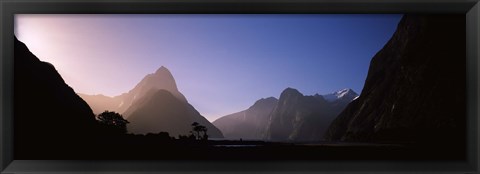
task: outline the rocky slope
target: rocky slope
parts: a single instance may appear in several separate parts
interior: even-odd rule
[[[347,107],[332,124],[326,133],[326,137],[330,140],[373,142],[412,142],[435,143],[439,145],[449,142],[455,142],[462,145],[465,135],[465,117],[466,113],[465,102],[466,65],[465,42],[465,15],[451,15],[447,16],[437,15],[405,15],[399,24],[395,33],[385,46],[375,55],[371,61],[367,78],[362,92],[359,98],[351,103]]]
[[[125,113],[129,113],[128,121],[129,119],[130,123],[127,128],[129,132],[137,134],[168,132],[171,136],[178,137],[178,135],[189,135],[192,128],[191,123],[196,122],[207,127],[208,131],[207,132],[210,138],[224,138],[221,132],[198,112],[195,108],[186,102],[179,99],[168,91],[163,89],[151,89],[145,96],[137,100]]]
[[[272,141],[294,141],[298,142],[303,141],[318,141],[323,139],[324,132],[325,132],[329,125],[333,120],[353,98],[357,96],[353,91],[348,90],[349,94],[333,100],[328,101],[321,95],[306,96],[302,94],[297,90],[292,88],[286,88],[281,94],[277,105],[269,116],[270,119],[266,127],[266,134],[265,139]]]
[[[85,101],[76,94],[64,81],[53,65],[46,62],[42,62],[34,55],[30,52],[26,45],[15,38],[14,44],[14,133],[15,155],[16,159],[24,159],[25,157],[40,156],[45,155],[46,158],[56,154],[67,154],[74,153],[71,149],[65,148],[69,145],[83,146],[89,144],[88,140],[94,132],[96,124],[95,118],[92,111]]]
[[[287,88],[281,94],[278,100],[272,97],[258,100],[256,103],[246,110],[225,116],[221,117],[213,122],[224,134],[226,138],[233,139],[258,139],[270,141],[318,141],[323,139],[323,134],[330,123],[346,106],[349,103],[359,95],[350,89],[344,89],[330,94],[322,95],[305,96],[295,89],[291,88]],[[328,102],[323,96],[331,97]]]
[[[252,106],[245,110],[219,118],[212,123],[221,130],[223,134],[226,138],[233,139],[253,139],[260,140],[265,136],[266,126],[269,120],[269,115],[277,104],[279,100],[273,97],[268,98],[263,98],[255,102]]]

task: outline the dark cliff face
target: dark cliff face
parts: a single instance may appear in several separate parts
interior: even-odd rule
[[[464,143],[466,110],[465,106],[466,70],[465,15],[450,15],[446,16],[436,15],[423,16],[405,15],[399,24],[397,30],[387,44],[372,59],[364,88],[359,98],[350,103],[331,125],[325,136],[330,140],[374,142],[406,142],[431,143],[452,141],[460,144]]]
[[[19,41],[15,37],[14,46],[14,120],[15,156],[19,158],[45,153],[49,155],[56,153],[70,153],[72,149],[64,149],[68,143],[80,145],[93,133],[96,123],[94,115],[92,111],[85,101],[75,94],[74,90],[67,85],[59,74],[51,64],[41,61],[29,51],[25,44]],[[59,143],[59,139],[63,140]]]

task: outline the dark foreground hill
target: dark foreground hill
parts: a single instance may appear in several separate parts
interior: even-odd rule
[[[396,31],[393,36],[384,47],[374,57],[371,61],[367,78],[362,92],[359,98],[351,103],[338,117],[331,125],[326,135],[329,140],[372,142],[402,142],[426,144],[432,144],[439,146],[450,144],[459,148],[451,148],[447,150],[459,150],[460,154],[465,147],[466,125],[466,64],[465,15],[405,15],[400,22]]]
[[[75,152],[68,146],[85,147],[91,144],[90,140],[96,128],[96,123],[94,115],[87,103],[77,96],[73,89],[66,84],[53,65],[41,61],[34,55],[29,50],[24,44],[15,38],[14,43],[14,134],[15,157],[20,158],[37,155],[42,155],[47,156],[52,153],[60,153],[69,154]]]

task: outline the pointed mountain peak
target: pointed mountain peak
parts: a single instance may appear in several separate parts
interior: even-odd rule
[[[166,67],[162,66],[161,67],[157,69],[155,73],[154,73],[152,77],[153,77],[152,80],[157,81],[153,83],[162,83],[165,85],[173,87],[174,85],[174,88],[166,88],[167,90],[171,89],[175,89],[176,91],[176,84],[174,78],[172,74]],[[161,88],[159,89],[163,89],[165,88]],[[163,87],[165,87],[164,85]]]
[[[343,89],[342,89],[336,92],[347,92],[352,90],[349,88],[345,88]]]
[[[287,88],[281,93],[279,101],[280,100],[281,100],[286,97],[291,96],[303,96],[303,94],[301,93],[296,89],[288,87],[289,88]]]
[[[356,92],[349,88],[345,88],[340,90],[339,90],[335,92],[324,95],[323,94],[324,99],[325,99],[330,102],[336,101],[336,100],[344,98],[348,100],[352,100],[357,97],[359,96]]]
[[[342,89],[332,93],[330,93],[338,96],[341,97],[345,95],[350,94],[358,95],[356,92],[349,88],[346,88]]]
[[[176,97],[181,100],[186,102],[187,101],[185,97],[179,92],[174,78],[172,74],[166,67],[162,66],[160,68],[155,71],[155,73],[149,74],[142,79],[135,87],[135,88],[130,91],[129,90],[129,95],[133,96],[134,100],[136,98],[140,98],[148,92],[149,90],[154,89],[163,89],[168,91],[174,95]]]
[[[351,93],[351,92],[355,93],[352,89],[348,88],[344,88],[344,89],[338,91],[335,93]]]
[[[347,95],[345,94],[350,94],[358,96],[358,94],[356,92],[349,88],[344,88],[346,89],[343,89],[339,91],[336,92],[340,94],[344,94]]]
[[[166,67],[162,66],[160,68],[156,70],[155,74],[163,74],[168,73],[166,74],[171,74],[171,73]]]
[[[282,94],[285,93],[300,93],[298,90],[290,87],[287,87],[282,93]]]

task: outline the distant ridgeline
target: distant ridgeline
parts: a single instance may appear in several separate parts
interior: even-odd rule
[[[345,108],[347,104],[359,96],[352,89],[345,89],[326,95],[321,95],[305,96],[295,89],[291,88],[287,88],[281,94],[279,99],[272,97],[258,100],[250,107],[246,110],[242,111],[222,117],[212,123],[221,130],[226,138],[231,139],[253,139],[271,141],[292,141],[297,142],[304,141],[318,141],[323,139],[323,134],[333,119]]]

